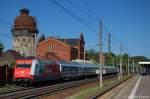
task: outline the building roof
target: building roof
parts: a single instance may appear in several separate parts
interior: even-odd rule
[[[138,63],[142,65],[146,64],[150,64],[150,62],[140,62]]]
[[[37,45],[40,45],[46,42],[51,39],[51,40],[55,41],[64,46],[69,47],[71,47],[66,44],[62,42],[58,39],[53,37],[48,37],[48,38],[38,43],[40,44]]]
[[[46,40],[52,39],[56,41],[57,39],[57,42],[60,41],[59,44],[61,41],[61,45],[63,42],[63,45],[67,46],[65,45],[70,46],[79,46],[80,39],[81,41],[82,39],[84,44],[84,40],[83,33],[80,33],[80,38],[71,38],[67,39],[69,38],[65,39],[61,39],[52,37],[51,36],[46,39],[45,40],[45,36],[43,40],[42,39],[40,43],[39,41],[39,44],[43,44],[41,43],[48,41]],[[44,35],[43,34],[43,36],[44,36]]]
[[[79,40],[81,39],[77,39],[73,38],[75,39],[61,39],[59,40],[65,43],[70,46],[78,46]]]
[[[34,18],[35,17],[30,16],[29,14],[29,10],[26,8],[24,8],[20,10],[20,15],[16,17],[16,20],[15,18],[13,29],[16,30],[25,30],[36,31],[36,22]]]

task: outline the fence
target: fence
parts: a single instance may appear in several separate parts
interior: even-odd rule
[[[8,65],[0,65],[0,87],[5,86],[7,84],[11,84],[13,81],[13,69],[8,69]],[[6,77],[6,75],[7,75],[7,76]]]
[[[2,66],[1,64],[0,69],[0,86],[4,86],[6,83],[6,66]]]

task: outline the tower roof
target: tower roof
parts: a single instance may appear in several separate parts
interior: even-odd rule
[[[15,18],[17,19],[15,19],[13,27],[15,27],[12,29],[17,30],[25,30],[36,31],[36,23],[35,18],[29,15],[29,10],[26,8],[24,8],[20,10],[20,15]]]

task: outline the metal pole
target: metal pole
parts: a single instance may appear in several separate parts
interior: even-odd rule
[[[125,64],[126,68],[126,73],[128,73],[128,66],[129,65]]]
[[[8,75],[7,77],[8,73],[7,71],[8,67],[8,62],[5,67],[6,71],[6,86],[7,88],[7,83]]]
[[[129,57],[128,55],[128,77],[130,73],[129,72],[130,67],[129,64],[129,60],[130,62]]]
[[[36,58],[36,32],[35,34],[35,60]]]
[[[120,79],[122,79],[122,42],[120,45]]]
[[[103,72],[102,74],[103,70],[102,61],[102,21],[100,19],[100,69],[99,67],[100,70],[98,71],[101,71],[100,74],[100,80],[99,78],[100,82],[99,80],[100,86],[101,88],[103,85],[103,80],[102,82],[103,76],[102,77]]]
[[[139,73],[139,65],[137,61],[137,73]]]
[[[111,35],[110,37],[110,31],[108,34],[108,51],[110,54],[111,50],[111,37],[110,39]]]
[[[114,66],[114,57],[113,59],[113,68]]]
[[[85,47],[84,49],[84,65],[85,63]]]
[[[118,70],[118,78],[120,81],[120,76],[119,67]]]
[[[134,72],[134,59],[133,61],[133,74]]]

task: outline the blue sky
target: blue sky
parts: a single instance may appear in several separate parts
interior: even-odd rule
[[[81,19],[87,20],[81,23],[76,19],[67,13],[52,2],[52,0],[0,0],[0,5],[1,9],[0,10],[0,41],[5,44],[5,50],[12,49],[12,40],[11,27],[13,24],[15,17],[20,14],[19,10],[24,7],[30,9],[30,15],[35,16],[38,21],[39,35],[43,33],[48,36],[52,36],[64,38],[75,38],[79,37],[80,32],[84,33],[86,44],[86,48],[93,48],[98,50],[99,47],[97,45],[99,42],[99,20],[101,16],[103,23],[103,48],[104,52],[107,52],[107,41],[108,37],[107,36],[109,31],[111,34],[111,41],[112,51],[119,54],[119,45],[122,41],[123,47],[123,52],[129,53],[131,55],[141,55],[150,58],[150,44],[149,46],[150,41],[149,36],[150,38],[150,0],[55,0],[68,10],[74,15]],[[84,24],[89,24],[87,25]]]

